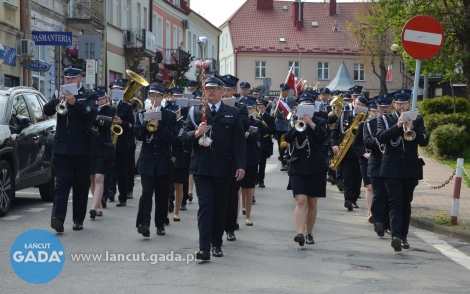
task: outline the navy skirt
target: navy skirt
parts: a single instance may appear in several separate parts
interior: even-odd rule
[[[293,196],[301,194],[305,195],[309,197],[317,197],[326,198],[327,174],[326,172],[324,173],[320,173],[312,175],[305,176],[295,175],[291,175],[289,178],[289,183],[287,189],[293,191]]]
[[[90,169],[90,175],[101,174],[105,175],[107,172],[111,164],[109,163],[105,163],[104,160],[103,156],[99,156],[97,157],[91,158]]]

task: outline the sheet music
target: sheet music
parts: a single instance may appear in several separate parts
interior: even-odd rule
[[[234,106],[236,101],[236,98],[235,97],[231,97],[229,98],[223,98],[222,101],[224,104],[231,106]]]
[[[299,104],[297,110],[297,116],[300,117],[304,116],[306,114],[310,115],[312,118],[316,107],[313,105],[305,105]]]
[[[366,113],[367,115],[368,109],[369,108],[361,106],[357,106],[355,110],[356,115],[357,114],[364,113]]]
[[[152,111],[148,112],[145,112],[144,115],[144,119],[145,121],[149,121],[154,119],[161,120],[161,112],[159,111]]]
[[[412,121],[416,120],[417,116],[419,112],[418,110],[412,110],[410,111],[402,112],[402,117],[403,121],[407,121],[409,117]]]
[[[187,98],[176,98],[175,101],[176,105],[180,106],[181,107],[188,107],[189,101],[189,99]]]
[[[315,101],[315,112],[319,112],[322,106],[322,102],[320,101]]]
[[[258,131],[258,127],[252,126],[250,126],[249,131],[251,133],[257,133]]]
[[[113,102],[115,100],[122,101],[124,96],[124,91],[122,90],[114,89],[112,90],[111,91],[111,97],[110,97]]]
[[[201,103],[202,105],[201,100],[195,99],[191,99],[189,100],[190,104],[190,107],[195,106],[201,105]]]
[[[72,93],[74,95],[78,95],[78,89],[76,84],[74,82],[73,84],[69,84],[63,85],[60,86],[60,91],[64,96],[66,93],[66,91],[68,91]]]

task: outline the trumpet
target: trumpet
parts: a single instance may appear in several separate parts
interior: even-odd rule
[[[114,122],[112,123],[110,130],[112,135],[112,139],[113,143],[115,146],[116,148],[117,141],[119,136],[123,133],[123,129],[118,123]],[[117,107],[118,101],[116,98],[113,103],[113,105],[116,109],[115,118],[117,115]]]
[[[404,133],[403,138],[408,141],[412,141],[416,138],[416,134],[413,130],[412,131],[413,127],[410,128],[403,125]]]
[[[58,103],[56,107],[56,112],[61,115],[65,115],[68,111],[67,103],[65,98]]]
[[[147,123],[146,127],[149,132],[153,132],[157,131],[158,126],[156,126],[156,125],[149,122],[150,123]],[[155,111],[156,111],[156,108],[154,107],[155,103],[155,101],[152,105],[151,109]]]
[[[297,120],[294,126],[297,132],[302,132],[306,130],[307,126],[307,124],[302,120]]]

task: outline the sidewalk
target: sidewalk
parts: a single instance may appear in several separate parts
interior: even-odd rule
[[[455,177],[445,186],[439,189],[431,189],[420,181],[414,192],[414,198],[412,204],[411,224],[418,227],[470,242],[470,189],[462,179],[458,216],[458,226],[447,226],[435,224],[436,214],[440,214],[445,211],[450,218],[453,201],[453,194],[455,181]],[[420,157],[424,159],[425,163],[424,170],[424,180],[432,186],[439,186],[445,183],[452,174],[454,170],[445,164],[440,164],[437,160],[427,157],[424,152],[420,152]]]

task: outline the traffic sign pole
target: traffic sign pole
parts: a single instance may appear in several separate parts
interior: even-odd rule
[[[416,110],[418,93],[419,87],[419,81],[420,73],[421,61],[420,59],[416,59],[416,65],[415,74],[414,85],[412,93],[413,94],[412,101],[412,110]]]

